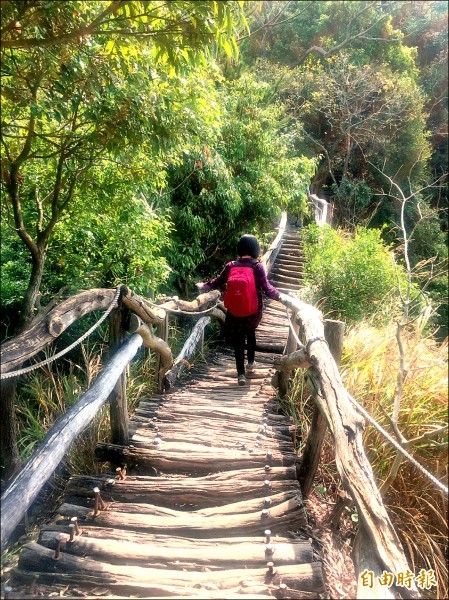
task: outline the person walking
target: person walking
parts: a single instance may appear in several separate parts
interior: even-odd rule
[[[256,330],[261,320],[263,311],[263,293],[270,298],[279,301],[281,297],[281,293],[269,283],[264,266],[258,259],[260,254],[260,246],[256,236],[245,234],[240,239],[237,245],[237,260],[228,262],[218,276],[206,282],[199,282],[195,284],[202,293],[214,289],[224,290],[224,303],[227,310],[224,328],[227,342],[231,344],[234,350],[237,372],[238,384],[242,386],[246,385],[246,374],[251,374],[255,372]],[[247,348],[247,364],[245,369],[245,340]]]

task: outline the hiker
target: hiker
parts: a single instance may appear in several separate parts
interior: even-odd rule
[[[261,320],[263,308],[262,291],[269,297],[279,301],[282,294],[268,282],[264,266],[258,260],[260,249],[258,239],[254,235],[245,234],[240,239],[237,245],[237,251],[238,259],[227,263],[219,276],[204,283],[195,284],[201,292],[219,288],[224,291],[224,303],[227,310],[225,322],[225,330],[226,340],[234,347],[238,381],[238,385],[246,385],[246,373],[250,374],[255,372],[256,329]],[[244,358],[245,340],[247,345],[247,365],[245,371],[245,362]]]

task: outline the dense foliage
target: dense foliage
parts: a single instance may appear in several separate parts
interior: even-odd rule
[[[355,323],[364,320],[371,320],[378,323],[389,323],[400,313],[400,302],[399,285],[403,294],[406,289],[406,273],[394,263],[393,255],[383,243],[380,230],[359,227],[354,233],[350,234],[325,226],[320,228],[315,225],[311,225],[303,230],[304,249],[306,257],[305,282],[310,288],[314,301],[319,303],[324,314],[349,323]],[[419,292],[415,285],[411,295],[412,302]]]
[[[90,230],[99,241],[104,238],[103,225],[123,224],[141,212],[140,191],[153,192],[165,181],[165,161],[209,128],[215,116],[206,103],[208,88],[202,82],[210,59],[221,47],[229,56],[238,56],[233,34],[237,23],[245,23],[240,3],[200,2],[27,2],[12,2],[2,4],[2,141],[3,163],[2,205],[4,226],[13,228],[26,249],[28,278],[20,308],[18,325],[24,326],[31,318],[38,293],[55,292],[54,286],[41,290],[44,278],[56,284],[59,275],[47,275],[47,254],[50,250],[54,260],[49,268],[58,270],[66,258],[56,253],[62,246],[55,241],[61,220],[70,240],[85,238]],[[127,243],[141,254],[130,265],[130,272],[119,267],[114,273],[132,284],[134,271],[149,267],[145,275],[155,287],[162,280],[149,256],[148,240],[143,244],[138,238]],[[86,243],[73,250],[84,251],[80,261],[90,267],[91,244]],[[161,240],[152,236],[153,249],[149,254],[156,260],[165,236],[163,226]],[[79,274],[79,260],[70,261],[75,269],[64,271],[69,285]],[[88,216],[95,203],[106,218],[95,223]],[[141,217],[134,225],[134,232],[144,224]],[[96,284],[111,282],[101,274]],[[144,211],[146,221],[151,221],[151,211]],[[158,225],[149,225],[154,234]],[[106,263],[115,257],[103,256]],[[83,232],[77,231],[82,222]]]
[[[195,272],[209,274],[220,266],[225,257],[234,257],[237,239],[245,232],[259,234],[271,230],[279,219],[281,210],[301,214],[307,211],[306,189],[315,170],[315,160],[295,155],[291,134],[285,130],[285,107],[278,103],[273,105],[268,99],[273,91],[268,83],[258,82],[254,76],[247,74],[234,81],[222,81],[216,96],[222,111],[222,125],[218,137],[210,148],[205,146],[194,154],[184,153],[184,165],[169,169],[169,180],[173,190],[169,201],[174,228],[170,261],[181,289]]]
[[[2,212],[4,283],[0,300],[12,327],[27,322],[40,295],[47,299],[65,285],[68,289],[125,282],[140,291],[160,289],[172,269],[170,284],[187,293],[189,281],[213,271],[230,255],[242,230],[262,235],[269,230],[281,209],[306,214],[306,187],[333,199],[335,223],[354,229],[361,223],[382,228],[385,239],[400,249],[401,238],[393,236],[401,205],[390,196],[387,176],[393,176],[406,193],[431,183],[444,174],[447,151],[446,120],[447,8],[443,2],[208,2],[133,2],[5,2],[2,11],[2,151],[3,155]],[[445,260],[445,221],[440,210],[447,208],[447,190],[440,181],[426,193],[414,195],[407,206],[407,225],[415,234],[409,247],[413,266],[435,256]],[[444,302],[444,283],[441,278],[427,287],[437,303]]]

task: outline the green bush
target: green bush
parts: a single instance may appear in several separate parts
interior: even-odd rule
[[[322,309],[327,315],[353,323],[369,318],[379,323],[390,319],[400,312],[400,298],[398,288],[398,279],[404,291],[406,284],[406,274],[400,266],[395,266],[393,255],[381,240],[381,230],[358,228],[352,235],[326,226],[320,228],[313,224],[303,230],[304,248],[306,257],[305,276],[305,283],[310,287],[314,300],[320,304]],[[418,293],[416,287],[412,286],[412,299]]]

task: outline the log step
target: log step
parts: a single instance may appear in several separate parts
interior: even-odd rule
[[[137,513],[117,513],[110,510],[99,511],[97,515],[90,509],[66,503],[60,506],[57,512],[62,516],[69,517],[77,516],[81,524],[109,527],[169,535],[177,535],[198,538],[210,538],[223,536],[262,535],[265,529],[269,529],[275,534],[282,534],[299,529],[307,524],[307,518],[299,495],[276,506],[269,506],[258,511],[240,514],[229,514],[214,516],[177,511],[177,515],[154,515],[150,517],[146,514]]]
[[[267,576],[267,568],[232,569],[216,571],[199,571],[165,570],[129,565],[107,563],[62,552],[58,560],[54,559],[54,551],[39,544],[32,542],[26,545],[19,559],[19,568],[28,570],[41,575],[47,574],[48,578],[62,578],[65,583],[80,584],[80,580],[90,576],[91,581],[113,590],[123,593],[146,593],[147,597],[156,596],[167,589],[176,590],[181,597],[187,597],[191,587],[194,594],[198,589],[210,591],[221,591],[231,589],[266,586],[266,593],[283,583],[296,590],[323,592],[324,588],[320,563],[313,562],[304,564],[297,564],[277,567],[276,572],[271,576]]]
[[[296,462],[296,455],[273,452],[271,460],[267,456],[267,452],[258,450],[251,452],[247,450],[234,450],[214,448],[213,454],[208,446],[204,451],[187,448],[176,452],[159,449],[135,448],[103,443],[97,445],[95,452],[95,459],[100,462],[102,461],[142,468],[152,468],[165,473],[175,472],[180,473],[209,473],[213,471],[223,471],[235,469],[236,467],[248,469],[260,468],[262,473],[265,466],[293,466]]]
[[[183,511],[185,506],[203,508],[222,505],[232,502],[268,496],[287,491],[298,491],[299,487],[295,467],[273,467],[269,473],[261,473],[260,469],[222,472],[219,479],[215,474],[197,478],[187,477],[164,477],[128,476],[123,480],[107,477],[74,476],[69,480],[66,493],[70,497],[94,497],[93,490],[96,486],[100,489],[103,499],[107,502],[115,501],[125,503],[151,503],[160,506],[174,507]]]
[[[173,568],[195,570],[205,566],[212,570],[219,570],[237,568],[264,568],[269,556],[276,556],[276,563],[284,565],[291,565],[309,563],[314,561],[312,548],[307,541],[293,541],[283,537],[283,542],[274,537],[268,552],[261,536],[249,538],[234,538],[234,543],[229,543],[230,538],[207,540],[199,540],[194,545],[189,538],[170,538],[164,535],[164,543],[154,544],[154,536],[141,535],[139,541],[123,540],[123,533],[115,539],[100,537],[95,537],[95,533],[90,531],[88,536],[80,535],[74,543],[67,543],[67,534],[55,531],[44,531],[40,534],[39,544],[55,551],[58,539],[65,543],[64,552],[76,556],[88,556],[93,559],[111,564],[144,565],[148,567],[167,569]]]

